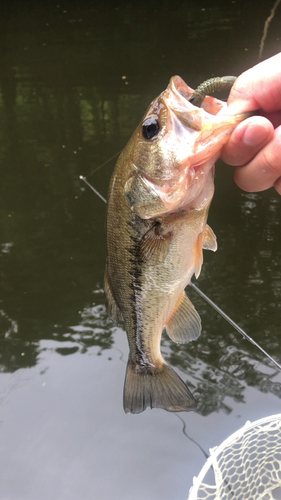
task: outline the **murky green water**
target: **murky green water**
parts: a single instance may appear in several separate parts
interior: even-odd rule
[[[152,99],[164,89],[173,74],[179,74],[191,87],[214,75],[237,74],[256,63],[265,20],[271,8],[267,1],[238,1],[156,2],[152,1],[136,5],[117,1],[113,7],[101,2],[31,2],[2,4],[0,40],[0,224],[0,364],[0,498],[5,500],[148,499],[186,499],[193,478],[206,460],[196,441],[207,451],[245,423],[281,411],[281,374],[250,344],[245,341],[191,290],[190,295],[202,317],[203,333],[197,342],[181,348],[163,337],[163,353],[191,388],[198,401],[198,413],[180,414],[186,426],[174,415],[160,410],[147,411],[138,416],[124,415],[122,405],[122,393],[128,347],[124,330],[113,327],[105,312],[102,287],[105,258],[104,205],[79,179],[79,175],[87,175],[122,149]],[[209,221],[218,238],[219,249],[216,254],[205,252],[205,262],[198,285],[272,355],[280,362],[281,269],[280,197],[272,190],[258,194],[243,193],[233,182],[233,169],[220,163],[217,168],[216,190]],[[281,7],[271,23],[265,45],[264,58],[280,51],[279,31]],[[105,197],[114,164],[113,159],[88,178]]]

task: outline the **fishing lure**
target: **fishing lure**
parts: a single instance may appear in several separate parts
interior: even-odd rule
[[[216,91],[226,90],[230,89],[233,85],[237,77],[233,76],[225,76],[223,77],[217,77],[209,79],[200,84],[195,90],[192,96],[189,100],[193,105],[197,107],[201,107],[203,101],[206,96],[207,95]]]

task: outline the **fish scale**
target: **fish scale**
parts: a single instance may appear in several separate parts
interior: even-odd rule
[[[172,340],[178,343],[185,343],[197,339],[201,331],[200,317],[184,291],[193,274],[199,276],[203,260],[203,248],[215,251],[217,247],[215,235],[207,224],[208,211],[214,192],[214,165],[221,148],[236,125],[249,115],[228,116],[223,114],[224,104],[213,97],[205,97],[202,108],[195,107],[188,99],[194,91],[179,77],[172,77],[166,90],[152,102],[143,119],[117,161],[110,183],[107,208],[107,263],[105,277],[105,292],[108,313],[117,324],[123,319],[130,349],[124,387],[124,409],[126,413],[139,413],[149,407],[156,407],[171,411],[190,411],[196,408],[195,400],[185,383],[163,359],[160,348],[162,332],[164,327]]]

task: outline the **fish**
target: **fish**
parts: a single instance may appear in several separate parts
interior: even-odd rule
[[[246,118],[248,114],[232,115],[225,114],[226,104],[211,96],[205,96],[200,108],[191,103],[194,92],[180,76],[173,76],[166,88],[150,105],[143,118],[119,157],[112,174],[108,193],[106,223],[107,257],[104,281],[105,299],[108,314],[117,326],[123,321],[128,338],[129,352],[123,395],[123,404],[125,413],[139,414],[147,408],[160,408],[173,412],[196,410],[197,405],[194,396],[180,377],[163,359],[160,346],[163,329],[175,343],[186,343],[197,339],[201,331],[201,319],[184,290],[194,276],[199,277],[203,261],[203,249],[217,251],[216,236],[207,223],[208,211],[214,192],[214,166],[222,147],[237,124]]]

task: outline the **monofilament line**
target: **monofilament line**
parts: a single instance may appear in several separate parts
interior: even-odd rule
[[[246,339],[260,350],[265,356],[269,358],[272,362],[276,366],[281,370],[281,365],[277,362],[256,342],[240,327],[225,313],[207,296],[193,283],[191,281],[189,285],[190,286],[208,303],[231,325],[234,328]]]
[[[262,38],[260,43],[259,58],[260,59],[261,59],[264,47],[265,40],[266,40],[270,23],[273,18],[275,14],[275,12],[280,2],[280,0],[276,0],[268,17],[265,22]]]
[[[198,296],[199,295],[217,311],[231,326],[235,329],[247,340],[255,346],[277,367],[281,370],[281,365],[277,362],[258,344],[241,328],[225,313],[206,295],[194,284],[191,281],[189,285],[197,292]],[[88,182],[86,178],[81,175],[79,178],[85,182],[94,192],[98,196],[107,204],[107,200]]]
[[[84,181],[90,188],[91,189],[93,190],[96,195],[106,203],[107,203],[107,201],[93,186],[88,182],[86,178],[81,175],[80,174],[79,179],[80,179]]]

